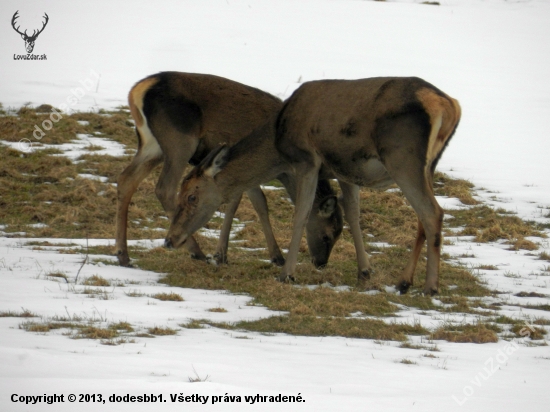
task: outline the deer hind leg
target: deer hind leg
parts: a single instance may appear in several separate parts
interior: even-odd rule
[[[339,180],[339,184],[342,190],[343,196],[343,206],[346,220],[350,226],[350,230],[354,241],[356,252],[358,267],[358,282],[362,282],[370,278],[372,271],[371,263],[364,248],[362,234],[359,222],[360,213],[359,192],[359,186],[347,183]]]
[[[260,187],[256,187],[247,191],[247,194],[253,206],[259,217],[266,241],[271,261],[278,266],[284,266],[285,260],[274,236],[271,224],[269,218],[269,212],[266,198]]]
[[[430,231],[434,234],[427,237],[427,248],[428,256],[426,281],[424,289],[424,294],[431,295],[438,293],[439,287],[439,281],[440,261],[441,249],[443,242],[442,231],[444,212],[436,200],[433,191],[433,178],[430,174],[427,179],[428,196],[430,204],[428,208],[429,214],[426,219],[430,224]]]
[[[405,294],[413,283],[414,274],[419,257],[426,238],[425,230],[420,219],[418,217],[418,224],[417,235],[412,253],[408,263],[403,272],[400,280],[397,287],[401,294]]]
[[[427,240],[427,271],[424,294],[431,295],[438,293],[438,282],[442,237],[441,233],[443,216],[443,210],[436,201],[431,184],[431,177],[425,171],[424,167],[420,167],[416,172],[412,171],[398,174],[394,178],[417,214],[419,223],[416,241],[410,260],[398,284],[398,289],[404,294],[412,284],[414,271],[424,240]]]
[[[320,165],[310,165],[309,163],[304,167],[297,167],[295,171],[296,181],[296,197],[292,236],[286,261],[281,274],[279,280],[285,282],[285,281],[294,280],[293,275],[297,261],[303,231],[314,201],[318,177],[318,173]]]
[[[146,150],[142,147],[136,155],[128,167],[127,166],[117,179],[117,204],[116,227],[116,255],[121,266],[129,266],[129,257],[127,243],[128,210],[132,197],[140,183],[147,177],[154,167],[162,161],[162,153],[158,146],[153,150]]]

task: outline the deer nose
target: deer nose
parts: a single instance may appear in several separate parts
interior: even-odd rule
[[[171,239],[167,238],[166,238],[164,243],[164,247],[168,249],[173,249],[173,244]]]

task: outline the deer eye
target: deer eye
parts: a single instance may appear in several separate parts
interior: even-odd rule
[[[196,200],[196,196],[192,194],[193,195],[189,195],[188,198],[188,202],[191,203],[195,202]]]

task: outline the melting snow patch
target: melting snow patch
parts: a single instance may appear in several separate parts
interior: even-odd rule
[[[439,204],[443,209],[448,210],[456,210],[467,209],[471,207],[463,203],[457,198],[450,198],[446,196],[436,196],[436,199]]]
[[[59,144],[45,144],[35,141],[31,141],[24,144],[21,142],[16,142],[0,141],[3,144],[13,149],[24,152],[32,152],[45,149],[56,149],[64,152],[61,154],[53,154],[53,156],[64,156],[69,158],[74,161],[83,155],[91,153],[87,148],[91,146],[101,147],[102,149],[98,150],[94,150],[93,154],[102,155],[107,155],[115,157],[120,157],[125,156],[125,146],[115,141],[86,134],[77,134],[75,139],[69,143]]]
[[[43,228],[48,226],[47,224],[41,223],[34,223],[36,224],[31,224],[27,225],[28,227],[35,228]]]
[[[79,177],[85,179],[99,181],[104,183],[107,182],[108,178],[106,177],[89,174],[78,174]]]
[[[261,189],[266,190],[282,190],[285,188],[283,187],[279,187],[267,185],[260,185]]]

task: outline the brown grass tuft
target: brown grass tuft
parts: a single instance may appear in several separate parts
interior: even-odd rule
[[[502,331],[498,326],[480,323],[477,324],[449,325],[444,325],[437,329],[431,334],[431,338],[435,340],[446,340],[450,342],[467,343],[481,343],[498,342],[498,337],[496,333]]]
[[[83,285],[92,286],[103,287],[110,286],[111,284],[108,280],[103,278],[103,277],[96,275],[94,275],[90,277],[85,279],[82,283]]]
[[[173,335],[177,334],[177,330],[166,327],[160,327],[154,326],[156,327],[148,328],[147,330],[149,334],[159,336]]]
[[[159,293],[152,295],[151,296],[151,297],[164,301],[184,301],[184,299],[178,294],[171,292],[173,293],[166,293],[162,292],[164,293]]]

